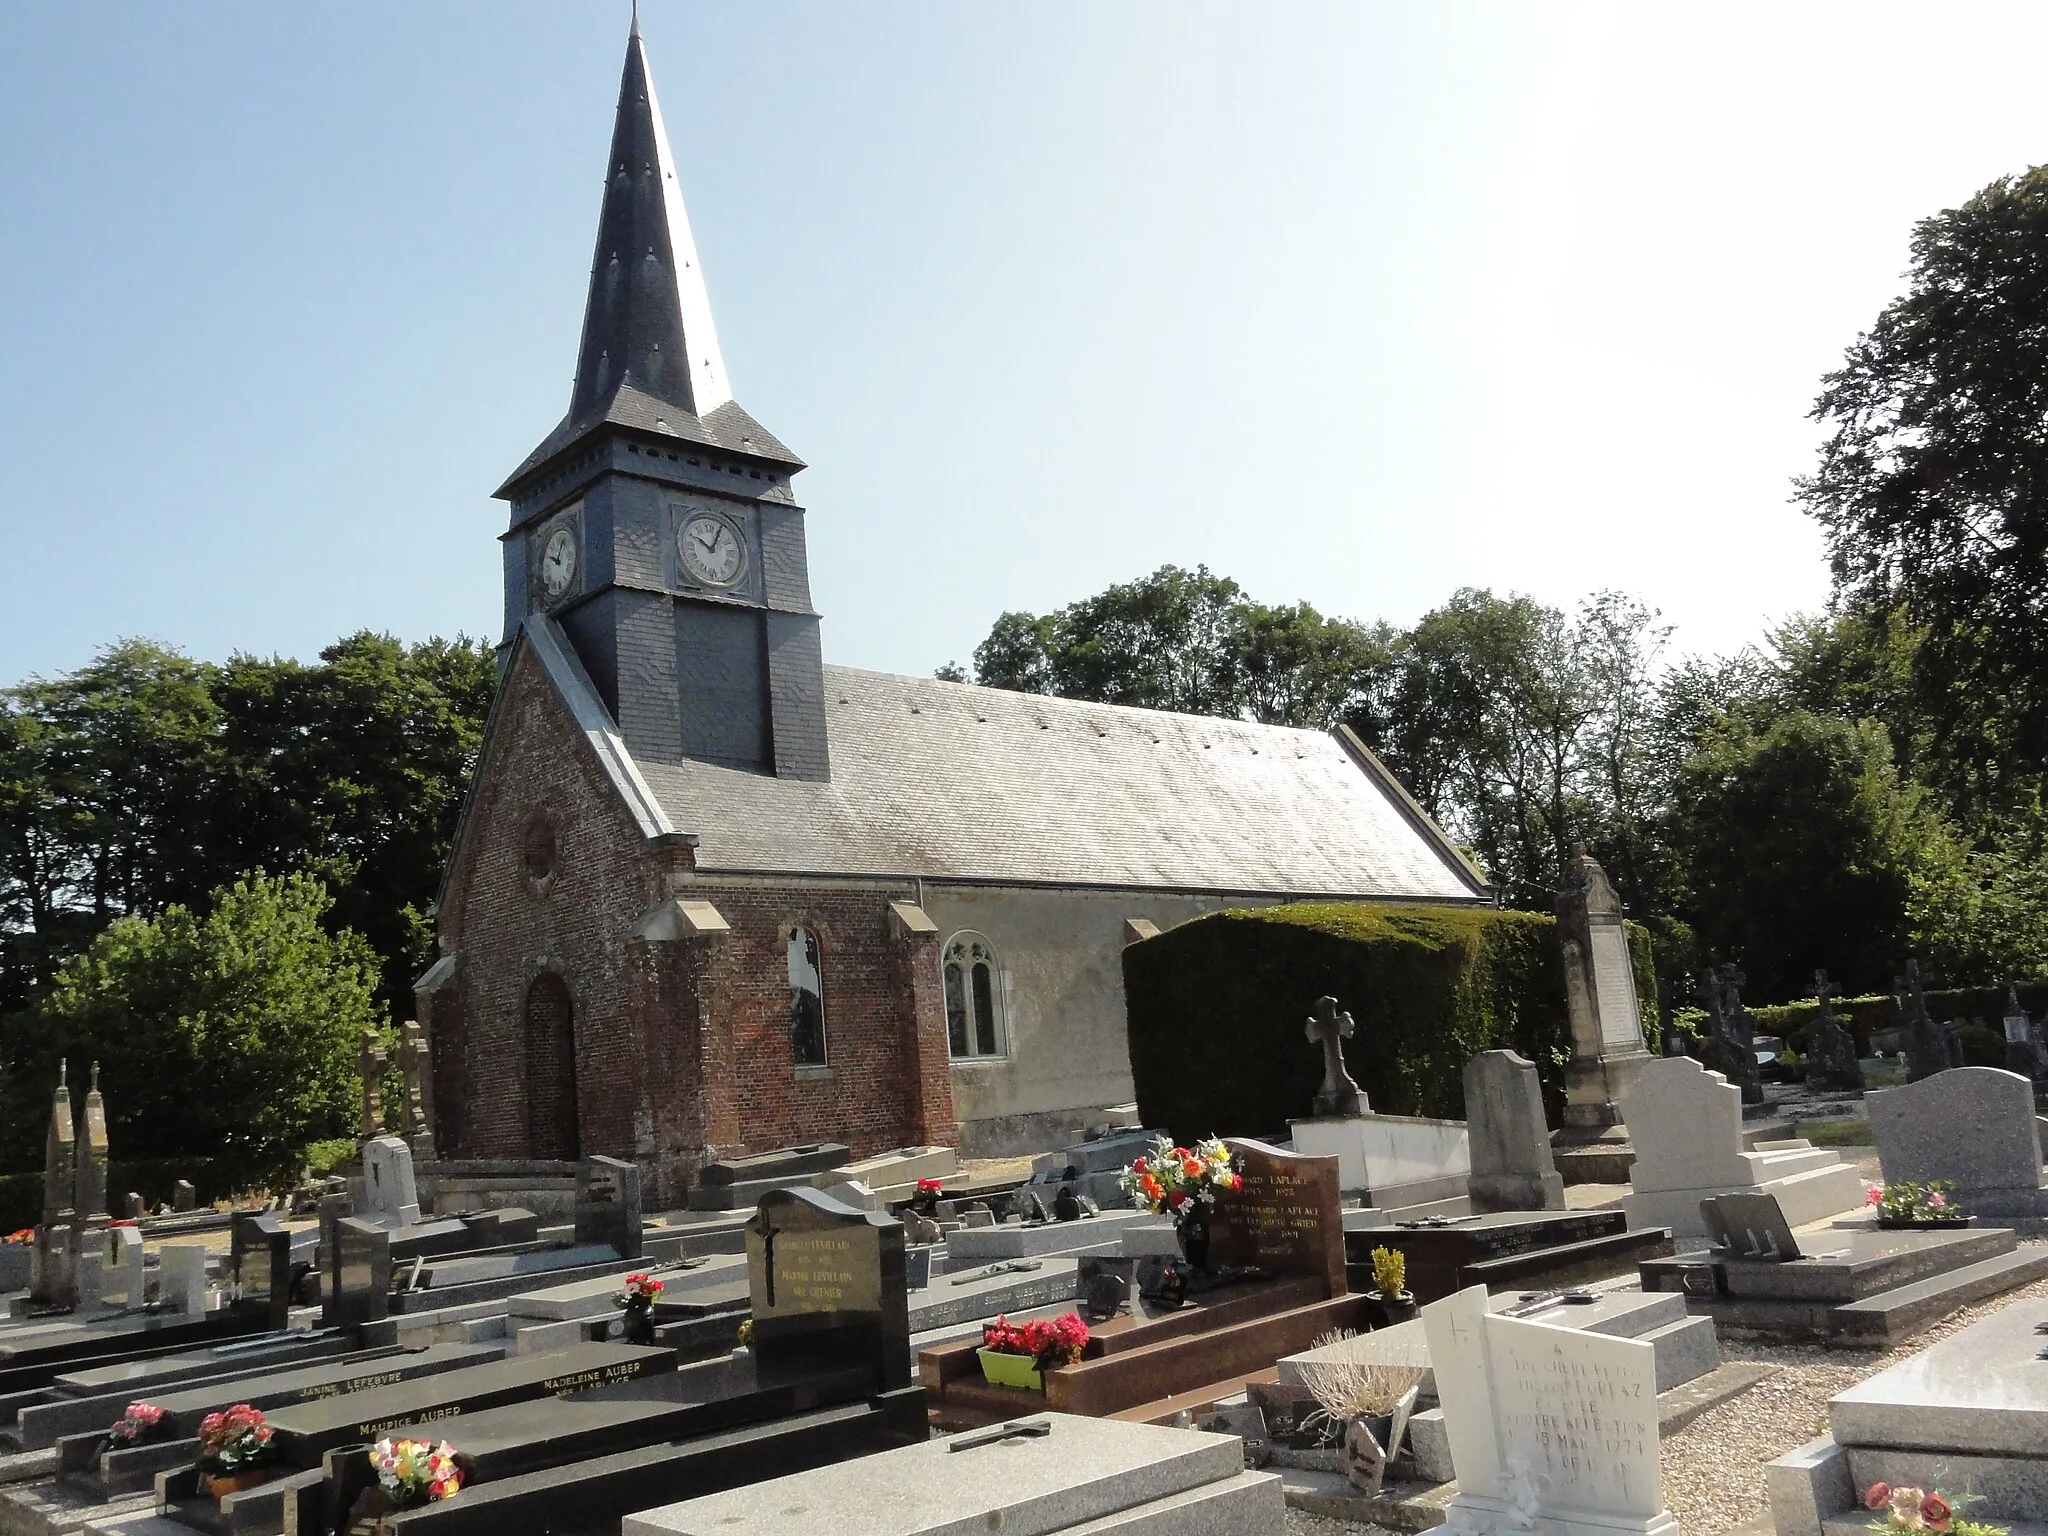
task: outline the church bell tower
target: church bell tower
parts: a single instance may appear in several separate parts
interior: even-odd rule
[[[687,759],[795,779],[829,779],[819,618],[810,604],[803,509],[793,500],[791,481],[803,464],[732,399],[702,273],[636,19],[628,40],[572,396],[567,415],[495,494],[512,508],[503,541],[507,648],[523,624],[544,619],[560,625],[636,758],[657,763]]]

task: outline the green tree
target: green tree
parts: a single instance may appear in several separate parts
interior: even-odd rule
[[[325,926],[331,903],[319,881],[302,874],[276,879],[257,873],[217,892],[205,916],[176,903],[152,917],[121,917],[62,967],[42,1007],[34,1071],[14,1073],[16,1081],[46,1081],[55,1056],[100,1062],[114,1148],[124,1156],[210,1158],[224,1176],[253,1187],[291,1179],[308,1144],[349,1131],[354,1059],[362,1029],[377,1025],[374,954],[359,935]]]
[[[2037,777],[2048,764],[2048,167],[1994,182],[1962,205],[1921,221],[1914,234],[1907,289],[1850,348],[1842,368],[1828,375],[1812,414],[1830,430],[1816,472],[1799,483],[1799,496],[1826,531],[1838,594],[1866,609],[1886,614],[1900,604],[1922,635],[1912,659],[1916,692],[1942,751],[1938,766],[1952,795],[1980,804],[2009,799],[2014,781]]]
[[[1960,853],[1956,838],[1925,790],[1898,777],[1886,733],[1879,725],[1793,711],[1761,727],[1735,716],[1723,717],[1681,772],[1671,824],[1672,839],[1690,877],[1681,913],[1697,935],[1704,959],[1739,959],[1755,997],[1769,1000],[1803,996],[1815,967],[1824,967],[1850,990],[1886,988],[1911,941],[1908,905],[1918,882],[1954,865]]]

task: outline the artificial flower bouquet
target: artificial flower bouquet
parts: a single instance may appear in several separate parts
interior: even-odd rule
[[[138,1446],[155,1438],[165,1416],[163,1408],[143,1402],[135,1402],[128,1405],[121,1418],[112,1425],[108,1432],[109,1443],[120,1446]]]
[[[626,1276],[623,1282],[624,1288],[613,1296],[613,1303],[623,1309],[648,1308],[652,1306],[664,1289],[664,1283],[646,1273],[634,1273]]]
[[[1191,1148],[1176,1145],[1163,1135],[1155,1141],[1150,1155],[1137,1158],[1120,1176],[1121,1185],[1135,1203],[1153,1214],[1168,1214],[1176,1223],[1205,1214],[1220,1193],[1240,1189],[1243,1176],[1235,1171],[1232,1155],[1221,1139],[1212,1137],[1198,1142]]]
[[[935,1217],[938,1202],[943,1193],[943,1181],[938,1178],[918,1178],[914,1193],[908,1205],[929,1220]]]
[[[369,1454],[381,1488],[396,1509],[412,1509],[452,1497],[462,1488],[464,1474],[456,1463],[456,1454],[446,1441],[437,1444],[411,1439],[393,1440],[387,1437],[376,1442]]]
[[[992,1323],[984,1324],[982,1352],[985,1373],[991,1381],[1041,1388],[1043,1371],[1075,1363],[1080,1359],[1090,1337],[1086,1322],[1072,1310],[1060,1317],[1015,1325],[1002,1315]],[[1030,1362],[1014,1371],[1004,1369],[1000,1362],[991,1370],[988,1356],[1009,1357]]]
[[[1881,1220],[1906,1222],[1948,1221],[1965,1219],[1968,1213],[1954,1200],[1954,1184],[1950,1181],[1939,1180],[1923,1183],[1908,1180],[1872,1187],[1867,1191],[1867,1204],[1876,1207]]]
[[[270,1459],[272,1432],[261,1411],[244,1402],[207,1416],[199,1423],[198,1436],[201,1469],[213,1475],[231,1477],[255,1468]]]
[[[1865,1494],[1865,1506],[1881,1516],[1869,1528],[1882,1532],[1925,1532],[1943,1536],[2008,1536],[2007,1528],[1965,1519],[1955,1512],[1954,1503],[1936,1490],[1877,1482]]]
[[[32,1245],[35,1241],[37,1231],[31,1227],[24,1227],[9,1234],[4,1238],[4,1242],[9,1245],[22,1246]]]

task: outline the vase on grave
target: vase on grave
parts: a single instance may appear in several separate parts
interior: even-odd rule
[[[621,1337],[626,1344],[652,1346],[656,1343],[652,1318],[652,1301],[634,1301],[623,1307],[621,1323]]]
[[[1389,1296],[1377,1290],[1369,1290],[1364,1293],[1366,1310],[1375,1327],[1385,1327],[1412,1320],[1418,1315],[1419,1305],[1414,1295],[1405,1289]]]
[[[218,1501],[228,1495],[262,1485],[271,1480],[273,1474],[271,1469],[257,1468],[222,1474],[201,1474],[200,1492]]]
[[[1195,1201],[1184,1207],[1185,1214],[1177,1216],[1174,1222],[1176,1241],[1182,1256],[1196,1273],[1206,1274],[1209,1269],[1210,1229],[1207,1208]]]

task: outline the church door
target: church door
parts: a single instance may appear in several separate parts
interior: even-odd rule
[[[527,1094],[528,1156],[544,1160],[577,1160],[580,1156],[572,997],[565,983],[553,972],[545,972],[534,979],[527,994],[525,1010],[525,1043]]]

